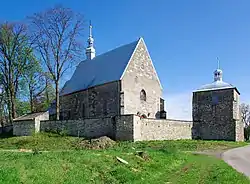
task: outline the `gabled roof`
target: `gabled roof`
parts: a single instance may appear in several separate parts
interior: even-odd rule
[[[59,95],[64,95],[79,91],[84,90],[88,88],[103,84],[114,81],[120,80],[126,67],[128,64],[139,42],[142,38],[129,44],[124,45],[103,54],[97,56],[91,60],[85,60],[80,63],[77,67],[71,79],[66,82]]]
[[[14,119],[14,121],[18,121],[29,120],[33,120],[37,117],[46,113],[49,113],[47,112],[39,112],[35,113],[30,113],[19,117]]]

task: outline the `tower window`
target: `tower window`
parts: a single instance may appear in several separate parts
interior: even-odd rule
[[[145,90],[142,89],[140,93],[140,100],[145,101],[146,101],[146,94]]]

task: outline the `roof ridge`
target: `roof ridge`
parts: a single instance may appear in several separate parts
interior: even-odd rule
[[[123,47],[127,46],[131,44],[132,45],[134,43],[139,42],[140,39],[137,40],[126,44],[122,44],[124,45],[121,44],[121,45],[107,51],[102,53],[98,55],[94,58],[91,60],[94,60],[98,57],[113,51],[122,47]],[[87,60],[89,59],[84,59]]]

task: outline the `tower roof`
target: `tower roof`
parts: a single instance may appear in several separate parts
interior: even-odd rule
[[[223,71],[219,68],[219,64],[218,63],[218,68],[215,70],[213,74],[214,74],[214,82],[207,84],[203,85],[199,88],[196,90],[194,91],[196,92],[201,91],[218,90],[223,89],[236,88],[236,87],[228,83],[224,82],[222,76],[223,78]]]

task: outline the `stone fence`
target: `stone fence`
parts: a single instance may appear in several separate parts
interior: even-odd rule
[[[0,134],[4,133],[8,133],[12,131],[13,130],[13,126],[11,125],[5,125],[7,126],[0,127]]]
[[[68,135],[73,136],[83,137],[90,138],[94,138],[102,136],[108,136],[116,140],[130,140],[134,141],[153,140],[165,140],[188,139],[192,139],[192,127],[193,123],[190,121],[175,120],[165,119],[142,119],[135,115],[122,115],[122,116],[92,119],[76,120],[50,121],[40,121],[40,123],[30,122],[16,122],[13,127],[14,131],[14,135],[29,135],[37,129],[36,125],[40,126],[40,131],[47,132],[62,132]]]
[[[103,136],[105,136],[114,137],[113,132],[113,127],[114,121],[113,123],[112,118],[100,118],[96,119],[92,119],[76,120],[72,120],[52,121],[41,121],[40,124],[40,131],[47,132],[57,132],[64,133],[71,136],[83,137],[92,138]]]
[[[35,120],[28,120],[24,121],[19,121],[13,122],[13,135],[18,136],[24,136],[33,135],[31,134],[35,133],[36,128],[36,124]]]

